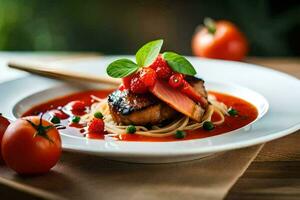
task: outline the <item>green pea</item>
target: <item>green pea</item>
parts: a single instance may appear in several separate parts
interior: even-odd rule
[[[209,131],[214,129],[215,127],[213,123],[209,121],[205,121],[203,124],[203,129]]]
[[[136,131],[136,127],[134,125],[130,125],[126,128],[126,132],[130,134],[134,134]]]
[[[238,111],[232,108],[228,110],[228,114],[231,116],[235,116],[238,115]]]
[[[182,139],[186,137],[186,132],[185,132],[181,130],[177,130],[175,134],[175,138],[180,139]]]
[[[100,112],[95,112],[94,115],[95,118],[102,119],[103,118],[103,114]]]
[[[72,122],[75,123],[79,123],[80,121],[80,117],[78,116],[73,116],[72,118]]]
[[[54,124],[59,124],[60,122],[60,118],[56,117],[58,116],[54,116],[51,118],[51,122]]]

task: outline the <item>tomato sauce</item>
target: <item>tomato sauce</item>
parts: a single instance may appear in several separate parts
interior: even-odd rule
[[[186,140],[196,139],[208,137],[218,135],[238,129],[250,123],[256,119],[258,115],[257,109],[253,105],[246,101],[242,99],[229,95],[221,93],[210,91],[209,93],[215,96],[218,101],[222,102],[229,107],[231,107],[238,111],[238,115],[234,116],[225,116],[225,121],[223,124],[215,126],[214,130],[208,131],[201,128],[196,130],[191,131],[187,131],[186,137],[182,139],[177,139],[173,136],[163,137],[155,137],[143,136],[135,134],[125,134],[120,135],[118,139],[122,141],[134,141],[157,142],[164,142]],[[99,98],[104,98],[112,92],[112,90],[91,90],[73,94],[63,97],[58,98],[36,106],[25,112],[22,116],[36,115],[40,113],[45,113],[50,111],[54,109],[60,109],[66,105],[70,102],[76,100],[84,101],[87,107],[91,106],[94,101],[91,97],[91,95],[95,96]],[[82,128],[85,128],[79,124],[78,126],[74,125],[69,126],[70,122],[70,119],[67,119],[68,121],[64,123],[65,120],[62,120],[62,124],[66,126],[66,128],[74,128],[81,135],[90,139],[104,139],[104,135],[96,134],[85,134]],[[215,113],[212,117],[212,121],[216,121],[221,117]]]

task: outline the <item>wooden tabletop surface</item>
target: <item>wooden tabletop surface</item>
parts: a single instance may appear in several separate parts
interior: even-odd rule
[[[255,160],[232,188],[225,199],[231,200],[234,199],[286,199],[284,200],[293,199],[300,199],[300,130],[288,136],[265,144],[263,148]],[[300,59],[294,58],[248,58],[247,62],[261,65],[281,71],[300,78]],[[36,199],[25,193],[19,195],[23,195],[23,199]],[[23,193],[22,192],[11,189],[11,192]],[[10,190],[8,187],[6,190]]]
[[[228,194],[225,200],[238,200],[245,199],[258,200],[262,199],[266,200],[270,199],[283,200],[289,200],[300,199],[300,131],[296,132],[283,138],[278,139],[265,144],[263,148],[255,160],[232,188]],[[300,79],[300,59],[282,58],[249,58],[247,62],[258,64],[284,72],[294,76]]]

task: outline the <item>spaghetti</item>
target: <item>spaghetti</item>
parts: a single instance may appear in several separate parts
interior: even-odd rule
[[[136,130],[135,134],[146,136],[155,137],[166,137],[175,134],[177,130],[181,130],[185,131],[190,130],[195,130],[201,128],[206,121],[211,121],[214,125],[218,125],[222,124],[225,120],[225,115],[229,115],[227,114],[228,108],[224,103],[217,101],[214,95],[209,95],[208,99],[210,103],[203,117],[201,122],[197,122],[192,120],[188,117],[184,116],[174,121],[167,125],[162,127],[158,126],[151,126],[151,129],[144,126],[135,126]],[[108,133],[108,136],[117,136],[125,133],[128,126],[120,125],[116,124],[113,119],[110,113],[109,107],[107,102],[107,98],[101,99],[95,96],[91,96],[96,102],[91,105],[90,112],[82,117],[81,120],[83,123],[87,123],[93,119],[95,113],[100,111],[103,115],[103,119],[105,123],[105,128]],[[220,120],[216,121],[212,121],[212,117],[214,113],[220,116]]]

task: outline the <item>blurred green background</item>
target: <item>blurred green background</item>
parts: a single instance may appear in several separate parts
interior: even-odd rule
[[[227,0],[176,1],[166,0],[151,0],[143,1],[133,0],[129,1],[103,0],[87,0],[83,1],[67,0],[0,0],[0,50],[31,51],[95,51],[107,54],[132,54],[139,46],[147,41],[159,38],[165,39],[165,47],[187,55],[191,54],[190,42],[196,27],[202,23],[204,17],[208,16],[217,19],[227,19],[236,23],[249,39],[251,47],[250,55],[257,56],[300,56],[300,1],[289,1],[253,0],[249,1]]]

